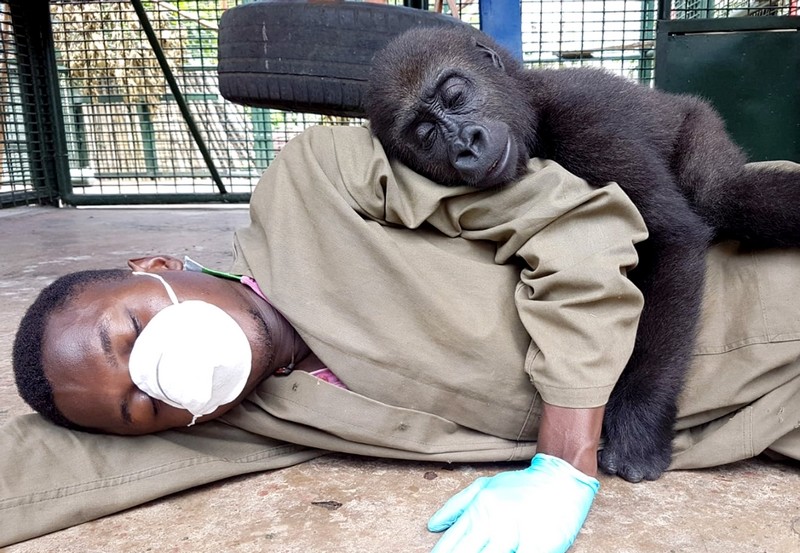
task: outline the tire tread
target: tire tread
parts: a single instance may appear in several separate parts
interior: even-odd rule
[[[250,106],[329,115],[358,117],[364,115],[363,102],[372,56],[393,37],[415,26],[430,25],[446,26],[463,25],[459,20],[432,12],[402,7],[365,3],[255,2],[227,10],[220,21],[219,36],[219,89],[223,97],[232,102]]]

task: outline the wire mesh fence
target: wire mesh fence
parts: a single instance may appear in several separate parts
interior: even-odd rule
[[[659,3],[655,0],[521,0],[523,58],[530,66],[553,67],[584,65],[599,67],[646,84],[652,84],[654,76],[656,25],[660,6],[668,19],[745,17],[771,15],[778,16],[797,15],[797,0],[663,0]]]
[[[673,0],[669,14],[669,19],[692,19],[761,16],[778,16],[797,15],[797,0]]]
[[[56,181],[65,182],[73,203],[153,203],[162,201],[221,201],[220,190],[225,190],[227,201],[246,201],[263,171],[287,141],[314,124],[357,125],[362,120],[244,107],[225,101],[219,94],[217,83],[217,25],[223,11],[247,0],[51,0],[45,9],[55,51],[60,121],[52,121],[55,136],[45,138],[37,121],[36,95],[28,89],[36,80],[36,60],[29,60],[25,37],[13,28],[22,26],[29,13],[24,0],[0,0],[0,204],[53,203],[64,190],[54,189],[52,171],[69,172]],[[552,67],[575,65],[599,66],[644,83],[652,83],[657,0],[521,0],[523,59],[529,66]],[[675,0],[667,5],[670,18],[723,17],[770,14],[785,15],[796,14],[796,0]],[[460,19],[479,26],[479,0],[463,0],[457,3]],[[50,140],[62,140],[67,159],[49,166],[42,163]],[[142,8],[159,49],[154,47],[135,5]]]
[[[218,188],[186,120],[145,35],[130,1],[106,1],[87,3],[52,3],[51,13],[54,39],[58,56],[71,177],[83,194],[215,193]],[[228,192],[250,193],[261,173],[285,143],[308,126],[321,123],[348,124],[353,122],[319,116],[243,107],[222,100],[217,88],[217,23],[224,10],[238,2],[218,1],[147,2],[143,4],[164,54],[223,185]]]
[[[522,2],[523,57],[531,66],[558,67],[582,65],[599,67],[647,84],[652,81],[656,14],[656,0],[526,0]]]

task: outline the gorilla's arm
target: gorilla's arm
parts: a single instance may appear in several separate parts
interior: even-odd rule
[[[670,170],[648,143],[619,134],[615,127],[604,125],[602,118],[592,117],[591,108],[575,105],[569,117],[549,128],[547,133],[558,138],[558,154],[566,168],[596,184],[615,180],[636,205],[648,227],[649,239],[637,246],[639,265],[629,275],[645,297],[633,354],[612,393],[606,410],[604,428],[606,445],[599,458],[601,468],[607,473],[617,474],[630,481],[657,479],[670,463],[672,438],[678,399],[691,358],[704,287],[705,253],[713,235],[712,229],[691,207],[688,200],[679,190]],[[568,124],[569,120],[583,117],[592,124],[588,125]],[[587,144],[604,144],[604,149],[583,147]]]

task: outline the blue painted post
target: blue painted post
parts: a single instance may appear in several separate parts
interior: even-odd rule
[[[521,14],[520,0],[480,0],[479,7],[481,30],[492,37],[520,60],[522,59]]]

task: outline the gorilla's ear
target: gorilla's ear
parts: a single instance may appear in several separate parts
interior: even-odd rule
[[[500,70],[504,70],[504,65],[499,55],[495,50],[488,46],[478,41],[476,44],[477,49],[483,54],[490,58],[494,66]]]

